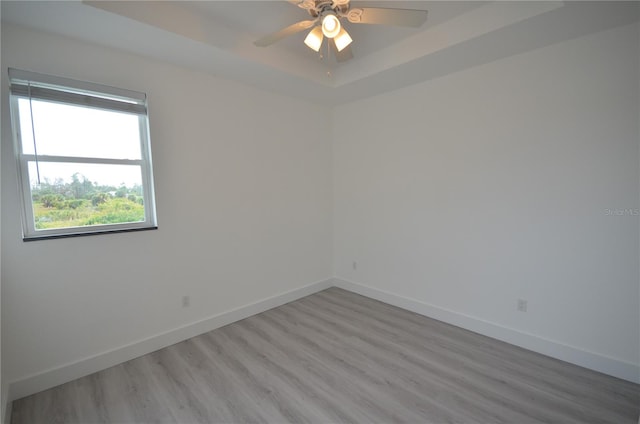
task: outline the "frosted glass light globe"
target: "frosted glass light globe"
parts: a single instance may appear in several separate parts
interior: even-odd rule
[[[323,18],[322,25],[322,31],[325,36],[329,38],[334,38],[340,32],[341,26],[338,18],[333,14],[328,14]]]

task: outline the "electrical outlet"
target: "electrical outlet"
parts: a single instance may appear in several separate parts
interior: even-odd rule
[[[517,302],[517,310],[521,312],[527,312],[527,300],[522,299],[518,299]]]
[[[353,261],[352,266],[353,270],[357,270],[358,265],[356,261]]]
[[[183,296],[182,299],[182,307],[185,308],[190,306],[190,297],[188,296]]]

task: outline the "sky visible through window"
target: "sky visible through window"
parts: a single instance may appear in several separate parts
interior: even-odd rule
[[[34,130],[38,155],[69,156],[74,157],[120,159],[141,159],[139,119],[137,115],[37,100],[31,101],[33,116],[34,128],[31,127],[30,103],[28,99],[19,99],[21,141],[24,154],[34,154],[34,145],[33,136]],[[141,185],[141,170],[139,166],[45,162],[40,160],[38,165],[41,182],[46,178],[52,182],[59,178],[69,183],[76,172],[98,185],[125,186]],[[32,186],[37,185],[37,175],[35,163],[31,162],[29,168],[30,182]]]

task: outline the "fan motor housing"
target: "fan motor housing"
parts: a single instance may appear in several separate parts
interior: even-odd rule
[[[303,8],[307,9],[310,15],[315,18],[321,16],[325,13],[329,11],[333,11],[340,16],[346,13],[349,9],[349,0],[315,0],[315,3],[313,7],[310,7],[310,3],[314,0],[304,1],[299,5]]]

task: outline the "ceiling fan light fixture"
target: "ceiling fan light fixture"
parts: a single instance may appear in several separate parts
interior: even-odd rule
[[[340,32],[339,33],[334,39],[335,44],[338,51],[339,52],[340,52],[345,48],[351,44],[353,40],[344,28],[341,28]]]
[[[319,51],[322,44],[323,38],[323,32],[321,27],[317,26],[310,31],[304,41],[307,46],[317,52]]]
[[[341,25],[339,20],[335,14],[329,13],[323,17],[322,22],[322,31],[324,35],[328,38],[333,38],[339,34],[341,30]]]
[[[309,31],[304,41],[307,46],[316,52],[320,52],[325,37],[328,38],[327,55],[330,49],[334,52],[337,62],[343,62],[352,58],[353,54],[350,47],[353,40],[342,24],[343,19],[351,24],[364,24],[389,25],[412,28],[418,28],[426,22],[428,10],[371,7],[351,8],[351,0],[287,0],[292,4],[306,10],[311,18],[290,25],[254,41],[254,45],[258,47],[267,47],[285,38],[305,31]]]

